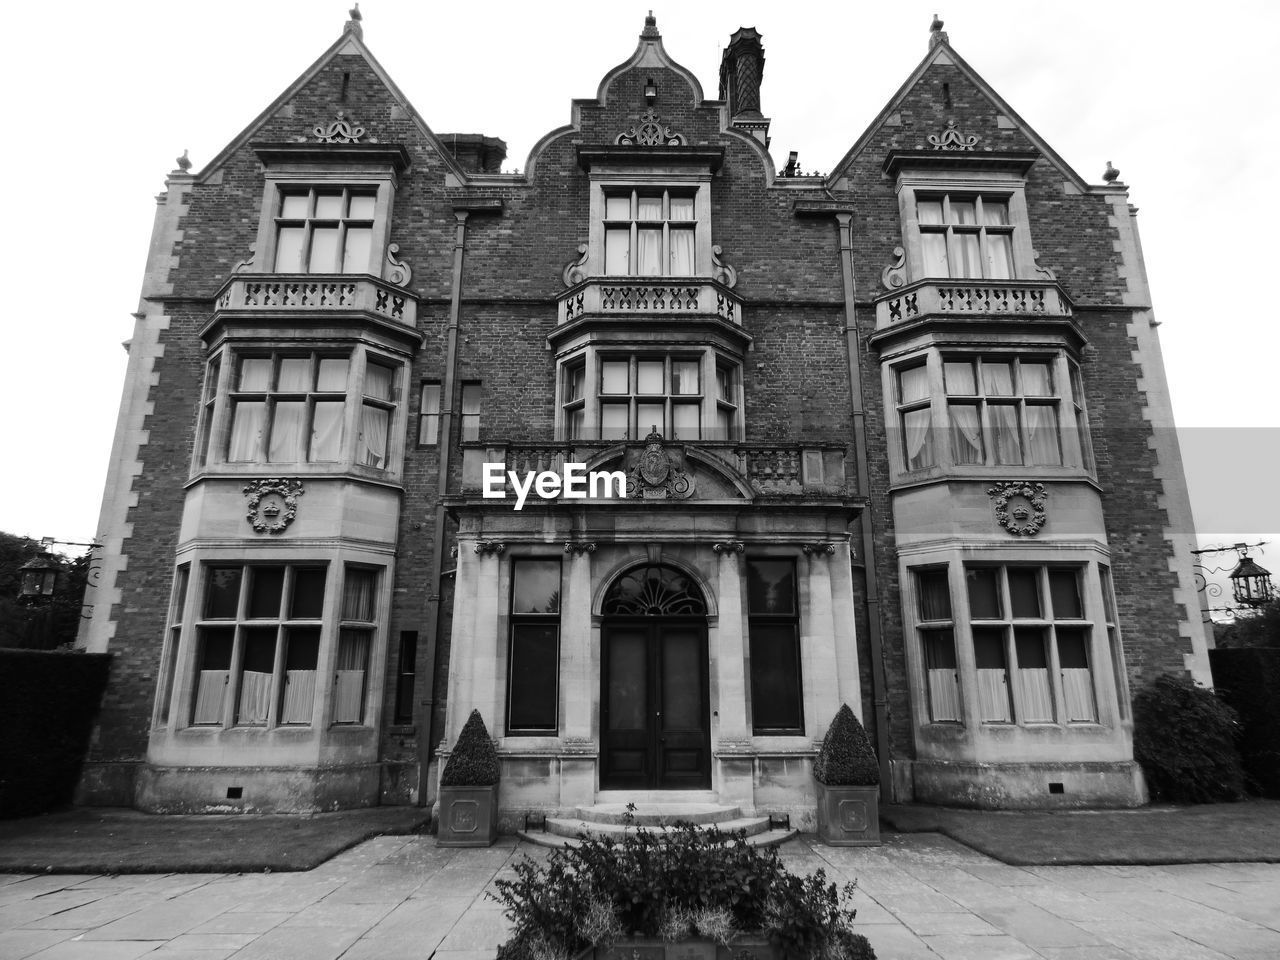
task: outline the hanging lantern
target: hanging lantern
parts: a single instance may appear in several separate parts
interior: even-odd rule
[[[1233,595],[1236,602],[1242,605],[1254,608],[1264,605],[1273,599],[1274,593],[1270,572],[1258,564],[1245,553],[1241,551],[1241,559],[1228,577],[1232,581]]]
[[[20,598],[28,602],[33,602],[43,598],[53,597],[58,574],[62,572],[62,565],[50,552],[42,552],[19,567],[20,581]]]

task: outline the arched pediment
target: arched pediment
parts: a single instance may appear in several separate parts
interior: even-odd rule
[[[665,440],[658,434],[651,434],[643,444],[621,444],[601,450],[585,464],[588,471],[622,471],[627,475],[627,499],[650,500],[749,501],[754,499],[754,493],[746,477],[734,466],[718,455],[718,448],[706,448]]]

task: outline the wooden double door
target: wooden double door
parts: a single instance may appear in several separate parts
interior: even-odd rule
[[[649,618],[605,622],[602,631],[602,664],[601,723],[602,734],[601,789],[703,790],[711,787],[707,637],[705,620]]]

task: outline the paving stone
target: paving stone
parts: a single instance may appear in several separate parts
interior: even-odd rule
[[[87,904],[57,913],[24,925],[34,929],[94,929],[137,912],[156,903],[156,897],[132,892],[120,894],[95,900]]]
[[[474,906],[461,917],[444,938],[437,949],[437,957],[452,951],[488,951],[490,960],[497,946],[509,938],[510,925],[500,910]]]
[[[1005,935],[990,936],[954,934],[935,936],[925,936],[920,939],[943,960],[1041,960],[1041,955],[1016,939]]]
[[[368,929],[373,927],[397,905],[395,901],[380,903],[329,903],[327,898],[298,911],[293,917],[281,924],[280,929],[294,929],[300,927],[344,927]]]
[[[294,914],[287,912],[245,912],[227,911],[193,928],[190,934],[259,934],[264,933],[291,918]]]
[[[901,925],[893,926],[872,926],[858,931],[867,937],[879,960],[938,960],[938,955],[911,931]]]
[[[260,936],[235,954],[236,960],[336,960],[366,932],[364,927],[310,927],[302,926],[286,927],[282,925]]]
[[[153,952],[162,944],[155,941],[86,941],[78,939],[72,939],[54,945],[32,956],[31,960],[135,960],[139,957]]]
[[[1006,933],[1031,946],[1065,947],[1091,945],[1100,945],[1103,941],[1086,929],[1055,916],[1032,904],[1021,902],[1011,902],[1000,908],[985,906],[973,911],[980,917]]]
[[[999,936],[1003,931],[972,913],[949,913],[909,912],[898,914],[899,921],[919,937],[949,934],[965,934],[991,936]]]
[[[66,930],[4,930],[0,935],[0,957],[4,960],[22,960],[76,935],[76,931]]]
[[[205,903],[187,898],[184,902],[170,901],[147,907],[99,927],[84,935],[84,940],[152,940],[167,941],[187,932],[192,928],[226,911],[229,905],[224,901]]]

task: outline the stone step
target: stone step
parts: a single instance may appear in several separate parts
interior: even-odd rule
[[[536,845],[557,849],[562,849],[579,846],[581,842],[577,836],[570,837],[555,833],[529,830],[516,832],[521,838]],[[746,836],[747,845],[758,847],[768,847],[780,845],[798,834],[798,830],[787,828],[768,829]],[[548,826],[552,823],[548,819]]]
[[[701,825],[738,819],[742,816],[740,808],[713,803],[661,802],[642,801],[630,803],[601,803],[576,808],[571,817],[593,823],[646,826],[664,826],[680,821]]]
[[[673,830],[675,826],[662,824],[633,825],[596,821],[580,818],[547,818],[545,832],[572,838],[582,833],[594,836],[610,836],[618,839],[639,829],[644,829],[656,833]],[[708,830],[716,828],[725,834],[743,830],[750,836],[765,832],[769,829],[769,819],[765,817],[744,818],[739,815],[735,818],[699,824],[700,828]]]

